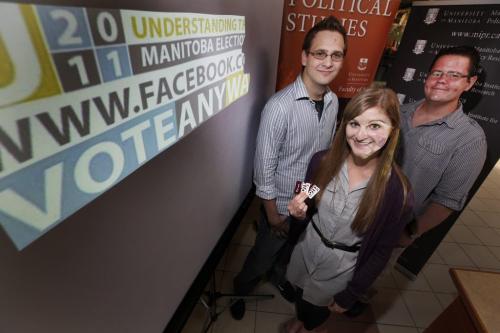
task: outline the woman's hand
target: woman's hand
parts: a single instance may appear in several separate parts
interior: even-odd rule
[[[344,308],[343,308],[336,303],[335,302],[331,302],[333,303],[328,306],[328,307],[331,312],[339,313],[339,314],[343,313],[348,310]]]
[[[308,197],[308,196],[307,192],[302,192],[298,194],[288,203],[288,210],[291,216],[292,216],[300,220],[305,219],[308,207],[305,201]]]

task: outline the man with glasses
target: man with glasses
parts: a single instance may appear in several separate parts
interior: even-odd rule
[[[413,240],[442,222],[454,211],[458,211],[462,209],[471,188],[482,168],[486,157],[487,144],[484,132],[476,121],[464,114],[460,98],[462,93],[472,88],[478,78],[480,56],[477,50],[470,46],[459,46],[441,50],[434,59],[424,85],[425,100],[401,106],[402,117],[401,122],[402,139],[399,158],[403,170],[409,178],[413,188],[415,201],[414,206],[415,220],[408,225],[407,232],[403,234],[400,242],[401,246],[408,246]]]
[[[282,259],[278,264],[275,259],[287,257],[279,254],[286,241],[289,229],[287,204],[293,198],[296,181],[304,179],[309,161],[313,154],[330,146],[334,135],[338,108],[338,99],[328,86],[337,75],[342,66],[347,47],[346,31],[335,17],[331,16],[319,22],[306,34],[303,44],[301,57],[302,71],[294,82],[278,92],[268,101],[262,113],[257,140],[254,164],[254,182],[256,186],[256,194],[262,201],[261,217],[259,221],[255,243],[244,263],[242,270],[234,279],[234,291],[239,295],[248,295],[266,273],[270,275],[270,280],[286,296],[284,288],[291,287],[284,281],[285,265]],[[234,319],[241,319],[245,312],[245,303],[241,298],[231,306],[231,313]]]

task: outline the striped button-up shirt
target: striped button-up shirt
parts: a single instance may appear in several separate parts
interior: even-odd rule
[[[310,99],[300,75],[294,82],[271,97],[262,112],[256,147],[256,153],[254,163],[254,182],[256,186],[256,195],[264,199],[276,199],[278,212],[283,215],[288,215],[287,205],[293,196],[295,181],[304,179],[308,164],[313,154],[330,146],[334,135],[338,106],[338,100],[335,94],[329,90],[324,96],[324,104],[323,113],[319,121],[314,104]]]
[[[461,210],[466,200],[469,191],[483,167],[486,156],[487,145],[484,131],[476,121],[464,114],[461,105],[457,110],[441,119],[412,128],[412,121],[413,115],[423,100],[401,106],[402,116],[401,120],[402,140],[400,144],[400,151],[399,160],[403,170],[410,180],[414,193],[415,200],[414,205],[415,215],[421,215],[430,200],[453,210]]]

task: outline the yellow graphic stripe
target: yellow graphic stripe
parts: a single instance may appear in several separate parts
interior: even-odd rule
[[[225,95],[225,107],[226,107],[241,97],[248,93],[250,80],[250,75],[245,73],[241,70],[227,77],[225,81],[226,86],[225,89],[226,94]]]
[[[4,87],[12,83],[14,78],[14,73],[13,66],[12,62],[8,56],[8,54],[3,40],[2,39],[1,34],[0,37],[0,88]]]
[[[32,94],[22,101],[19,101],[19,103],[38,99],[50,96],[61,94],[62,90],[58,81],[52,62],[41,33],[34,10],[34,6],[28,5],[20,5],[22,14],[28,30],[40,64],[42,77],[41,78],[40,84],[33,94]]]

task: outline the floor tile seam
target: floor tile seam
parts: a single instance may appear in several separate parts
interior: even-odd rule
[[[394,272],[391,270],[390,272],[393,278],[394,279],[397,286],[397,289],[402,290],[410,290],[408,289],[399,287],[397,284],[397,280],[395,276],[394,277]],[[430,283],[424,274],[422,272],[422,274],[420,277],[421,279],[422,277],[429,287],[430,288],[431,288]],[[415,289],[418,291],[424,291],[426,290]],[[410,280],[410,284],[412,282],[414,282]]]
[[[475,212],[475,211],[471,209],[470,212],[478,218],[484,222],[485,222],[480,216],[480,215]]]
[[[414,327],[418,329],[418,328],[422,328],[424,329],[428,327],[426,326],[420,326],[417,324],[417,320],[415,319],[413,314],[409,307],[406,300],[404,296],[402,295],[403,302],[404,302],[406,307],[407,307],[408,312],[414,323]],[[441,304],[437,298],[434,294],[435,293],[431,292],[439,305],[441,308],[441,309],[443,308]]]
[[[468,251],[465,247],[465,246],[480,247],[487,247],[487,245],[483,244],[475,244],[461,243],[457,243],[459,247],[463,250],[470,259],[473,260],[472,257],[469,256]]]
[[[343,316],[337,316],[335,319],[335,321],[344,322],[350,322],[366,324],[377,324],[376,320],[368,320],[356,319],[356,317],[352,318],[350,318]]]
[[[482,245],[475,244],[471,244],[463,243],[465,244],[458,243],[467,254],[467,250],[463,247],[463,245],[467,245],[477,247],[483,247],[487,249],[493,256],[495,258],[500,261],[496,256],[490,249],[490,247],[496,247],[500,248],[500,245],[497,246],[493,245],[482,244]]]
[[[434,251],[433,255],[434,253],[442,260],[440,261],[445,262],[441,255],[438,251]],[[432,255],[431,256],[432,258]],[[430,257],[429,258],[430,260]]]
[[[483,220],[483,221],[487,226],[467,226],[470,232],[480,241],[483,246],[487,246],[489,244],[484,243],[484,241],[472,230],[474,229],[469,227],[473,227],[489,229],[493,229],[493,227],[489,226],[489,224]]]
[[[445,262],[445,264],[451,268],[457,267],[464,268],[470,268],[469,266],[465,265],[457,265],[446,262],[445,256],[441,254],[441,252],[437,249],[436,249]],[[473,264],[472,268],[478,268],[478,266],[477,265],[460,245],[460,243],[456,243],[459,248],[463,251],[466,256],[472,263]]]
[[[445,264],[437,263],[433,263],[433,265],[446,266],[450,266],[448,264],[444,263]]]
[[[432,289],[417,289],[413,288],[414,289],[404,288],[397,288],[401,291],[410,291],[427,292],[433,292]],[[430,286],[428,287],[430,288]]]
[[[454,294],[456,293],[456,289],[454,292],[450,292],[439,290],[439,291],[435,289],[433,285],[430,282],[429,284],[432,290],[432,292],[437,293]],[[434,264],[432,265],[446,266],[448,268],[447,273],[449,276],[449,269],[453,267],[448,266],[450,265],[444,264]],[[425,274],[422,268],[422,274],[426,275]],[[451,280],[451,275],[450,278]]]
[[[493,256],[495,258],[499,261],[500,261],[500,259],[491,249],[491,247],[499,248],[500,251],[500,246],[486,246],[486,247],[488,250]]]
[[[399,287],[387,287],[385,286],[382,288],[387,289],[397,290],[406,291],[421,291],[428,292],[432,290],[428,289],[411,289]]]
[[[434,294],[437,299],[443,310],[443,311],[447,309],[450,304],[451,306],[451,304],[457,296],[459,294],[453,294],[440,292],[434,293]],[[438,296],[438,294],[448,295],[453,296],[453,300],[447,305],[445,307],[441,300]]]
[[[436,294],[441,294],[452,295],[456,295],[457,293],[456,291],[452,292],[442,291],[437,291],[433,290],[429,292],[433,293],[437,298]]]
[[[489,225],[487,221],[481,220],[487,225],[468,225],[466,226],[471,227],[475,228],[474,227],[478,229],[482,228],[485,229],[499,229],[494,227],[493,227]],[[473,230],[469,228],[469,230],[470,230],[472,231]],[[475,234],[473,235],[477,237]]]
[[[483,245],[485,245],[479,237],[471,230],[469,225],[465,224],[464,225],[464,226],[468,231],[470,233]],[[462,242],[456,241],[456,243],[464,243]],[[483,221],[483,222],[487,224],[487,223]],[[480,227],[482,226],[477,226]]]
[[[485,246],[487,250],[492,256],[495,260],[496,259],[499,264],[499,267],[497,268],[496,269],[500,269],[500,260],[497,256],[490,248],[491,247],[499,247],[500,249],[500,246],[491,246],[485,245]],[[496,268],[490,267],[493,269],[494,269]]]
[[[444,308],[436,294],[436,292],[432,291],[427,291],[424,293],[432,294],[432,295],[439,306],[440,306],[441,310],[444,310]],[[413,321],[415,321],[415,325],[417,325],[416,320]],[[403,298],[405,301],[406,303],[406,299],[404,299],[404,295]],[[414,326],[417,327],[421,327],[419,326]],[[411,316],[411,312],[410,310],[410,314]]]
[[[398,290],[401,300],[402,298],[403,303],[406,308],[406,310],[410,317],[413,322],[413,327],[417,327],[416,325],[416,321],[412,314],[410,309],[407,303],[401,290],[400,289]]]
[[[381,322],[377,322],[377,321],[373,323],[376,325],[380,325],[393,326],[405,328],[413,328],[417,329],[418,327],[414,325],[413,326],[411,325],[394,324],[393,324]]]
[[[459,247],[465,254],[469,260],[473,263],[475,267],[473,267],[478,269],[479,267],[478,265],[474,260],[468,253],[463,246],[459,243],[457,243]],[[478,245],[476,246],[480,246],[482,245]],[[482,246],[484,246],[483,244]]]
[[[500,204],[500,199],[495,199],[497,198],[493,199],[489,199],[487,198],[484,200],[495,201],[499,201]]]
[[[471,208],[471,210],[473,210],[481,212],[498,213],[500,213],[500,211],[494,210],[492,210],[488,207],[484,207],[487,209]],[[483,202],[482,204],[485,206],[487,205]]]
[[[403,303],[410,317],[413,322],[413,326],[411,325],[402,325],[396,324],[398,325],[379,322],[376,317],[374,321],[368,321],[356,320],[355,318],[346,320],[341,320],[350,322],[354,321],[355,322],[366,323],[370,323],[388,325],[400,326],[407,327],[411,327],[416,328],[415,320],[412,317],[408,307],[404,300],[404,298],[401,292],[401,289],[398,288],[384,287],[376,289],[382,291],[384,290],[397,291],[401,299],[403,299]]]
[[[380,324],[381,325],[399,326],[400,327],[419,328],[415,325],[417,324],[409,325],[397,324],[393,324],[386,322],[381,322],[376,320],[375,322],[372,322],[376,325]],[[410,313],[410,318],[414,321],[413,319]]]
[[[476,265],[478,264],[473,263],[473,265],[454,265],[450,264],[449,267],[451,269],[457,269],[474,270],[478,270],[479,268],[480,267]]]
[[[265,310],[259,310],[257,306],[257,309],[254,311],[257,313],[261,312],[259,313],[273,314],[285,316],[290,316],[295,317],[295,312],[293,313],[288,313],[280,312]]]
[[[454,243],[458,244],[469,245],[481,246],[485,246],[487,245],[483,243],[480,240],[478,241],[482,243],[476,243],[461,241],[457,241]]]
[[[409,305],[408,305],[406,300],[404,296],[402,296],[403,300],[403,301],[408,309],[408,313],[409,313],[412,319],[415,324],[415,328],[427,328],[427,326],[419,326],[416,319],[414,317]],[[444,309],[443,306],[434,292],[427,292],[430,294],[434,297],[434,299],[437,303],[441,309],[441,313]],[[438,315],[439,317],[439,314]]]
[[[376,325],[392,326],[400,328],[410,328],[408,327],[415,328],[419,328],[415,326],[410,326],[395,324],[378,324]]]

